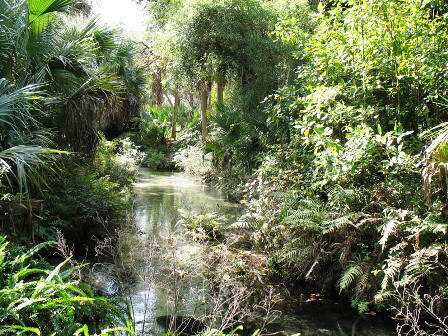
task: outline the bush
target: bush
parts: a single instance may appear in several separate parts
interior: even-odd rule
[[[138,142],[141,145],[147,148],[151,148],[166,143],[165,133],[166,129],[166,125],[155,120],[151,119],[148,117],[142,117],[139,127]]]
[[[115,230],[126,223],[128,210],[131,206],[129,202],[129,194],[123,191],[122,187],[108,176],[99,176],[92,166],[84,167],[71,167],[51,186],[53,192],[47,195],[44,221],[45,233],[42,238],[54,239],[54,233],[59,229],[76,247],[76,252],[87,251],[93,254],[96,241],[114,234]]]
[[[109,328],[110,332],[104,332],[110,335],[114,334],[113,330],[127,330],[126,335],[131,333],[132,322],[118,305],[117,301],[95,296],[88,286],[71,276],[78,268],[67,268],[68,259],[55,267],[50,266],[35,257],[37,252],[52,243],[42,243],[28,250],[22,247],[11,245],[4,236],[0,236],[0,315],[1,333],[9,335],[25,334],[48,335],[63,335],[70,336],[81,330],[87,330],[92,333],[101,333],[101,329]]]
[[[199,144],[193,146],[189,146],[186,148],[179,150],[174,156],[174,160],[178,168],[184,171],[188,174],[198,176],[205,176],[211,173],[212,168],[212,164],[211,159],[208,155],[207,157]]]
[[[175,164],[171,159],[167,158],[167,155],[160,151],[154,150],[146,153],[146,157],[143,161],[143,166],[144,166],[152,170],[163,171],[172,171],[176,169]]]
[[[115,230],[127,223],[128,211],[131,206],[130,189],[138,174],[138,168],[143,155],[128,138],[109,141],[102,138],[92,164],[89,164],[89,160],[81,156],[65,163],[65,170],[52,182],[51,187],[52,192],[46,196],[46,205],[44,218],[38,232],[42,239],[54,239],[56,231],[60,230],[77,249],[76,253],[86,249],[90,254],[94,252],[96,241],[114,234]]]
[[[223,238],[225,229],[224,224],[226,221],[225,217],[220,216],[216,213],[199,214],[194,212],[179,210],[181,217],[180,223],[184,225],[188,231],[188,233],[193,239],[201,241],[212,240],[219,240]]]
[[[103,137],[102,137],[97,149],[94,160],[94,166],[99,176],[108,177],[109,179],[123,188],[130,187],[137,177],[139,166],[143,160],[144,156],[129,138],[124,138],[108,141]]]

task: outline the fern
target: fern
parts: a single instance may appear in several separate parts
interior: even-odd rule
[[[352,285],[356,278],[358,278],[364,274],[364,269],[362,264],[358,263],[352,262],[345,270],[340,279],[339,284],[340,291],[346,290],[348,288]]]
[[[424,275],[428,277],[431,273],[435,272],[436,274],[438,256],[442,249],[442,247],[434,244],[429,247],[421,249],[417,251],[410,256],[410,262],[406,265],[405,270],[409,275],[411,279],[417,279]]]
[[[0,322],[7,325],[1,327],[0,333],[28,334],[32,332],[39,335],[72,335],[79,327],[81,323],[86,323],[96,331],[100,331],[101,326],[106,326],[122,328],[124,326],[128,327],[130,322],[118,300],[94,296],[92,291],[88,287],[73,280],[70,276],[73,268],[62,271],[66,266],[68,259],[53,268],[38,264],[36,260],[31,259],[33,255],[48,244],[41,244],[31,249],[27,252],[15,247],[9,247],[5,238],[0,235]],[[92,314],[97,320],[91,320]],[[129,335],[131,331],[126,329]]]
[[[324,225],[328,227],[323,231],[324,234],[331,233],[347,228],[348,226],[353,227],[354,227],[353,218],[354,218],[354,214],[347,214],[349,215],[339,216],[334,219],[324,222]]]
[[[392,257],[386,260],[386,265],[383,271],[384,275],[381,285],[381,292],[385,292],[387,289],[389,284],[395,280],[393,279],[397,279],[403,264],[402,260],[399,259],[401,258]]]
[[[401,223],[401,222],[395,219],[390,219],[384,226],[382,235],[380,241],[379,239],[380,246],[381,244],[383,251],[384,249],[386,244],[391,235],[393,235],[398,229]]]

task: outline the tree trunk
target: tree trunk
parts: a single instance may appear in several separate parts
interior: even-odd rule
[[[172,131],[171,135],[172,139],[176,140],[176,134],[177,120],[177,116],[178,110],[180,103],[180,96],[179,91],[175,91],[174,96],[173,118],[172,121]]]
[[[155,95],[156,105],[157,107],[161,107],[163,102],[163,88],[162,84],[163,70],[161,67],[158,67],[155,76]]]
[[[194,94],[191,92],[189,92],[188,95],[188,100],[190,108],[193,110],[195,106],[194,101]]]
[[[194,102],[194,97],[193,93],[190,92],[188,95],[189,99],[190,111],[190,117],[192,121],[194,118],[194,107],[195,109]]]
[[[223,99],[224,91],[226,83],[224,79],[221,79],[217,81],[217,100],[218,106],[221,106],[223,103]]]
[[[202,83],[201,88],[201,117],[202,133],[202,137],[204,141],[208,136],[208,128],[207,109],[208,105],[209,87],[210,85],[207,83]]]
[[[172,107],[174,107],[174,105],[169,96],[166,92],[164,95],[166,99],[171,106]]]

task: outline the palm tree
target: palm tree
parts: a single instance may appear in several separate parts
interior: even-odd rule
[[[29,197],[29,184],[39,189],[45,182],[45,171],[51,170],[51,162],[57,154],[62,152],[51,149],[48,147],[51,143],[49,136],[52,134],[44,129],[38,121],[38,115],[44,113],[38,110],[36,101],[43,99],[39,90],[39,86],[34,85],[30,85],[20,89],[16,89],[4,79],[0,79],[0,182],[5,179],[10,190],[17,186],[19,195]]]
[[[133,48],[131,44],[122,41],[118,31],[100,26],[96,19],[87,19],[82,15],[62,15],[74,7],[77,2],[70,0],[0,0],[0,177],[8,182],[9,187],[17,186],[19,194],[29,194],[28,186],[31,181],[37,187],[44,182],[43,167],[50,165],[58,151],[49,149],[52,145],[50,140],[54,135],[48,128],[61,128],[60,139],[72,150],[93,151],[98,140],[97,131],[112,120],[118,120],[123,111],[123,100],[138,108],[144,84],[144,77],[141,71],[133,65]]]
[[[55,13],[67,10],[72,1],[68,0],[0,0],[0,183],[7,181],[8,190],[12,192],[16,186],[19,196],[29,197],[29,188],[30,184],[39,189],[45,182],[45,168],[51,168],[50,162],[54,159],[55,155],[61,152],[49,148],[51,133],[43,127],[40,121],[47,113],[47,109],[42,109],[38,107],[43,101],[42,85],[28,84],[34,79],[34,83],[39,83],[40,71],[33,73],[32,69],[39,69],[33,65],[37,63],[36,59],[42,57],[42,52],[34,54],[41,45],[41,51],[45,49],[42,37],[43,31],[55,17]]]

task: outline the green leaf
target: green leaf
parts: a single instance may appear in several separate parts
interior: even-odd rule
[[[20,335],[26,332],[31,332],[37,335],[41,335],[41,333],[39,329],[37,328],[20,326],[16,325],[11,325],[9,326],[1,326],[0,329],[0,334],[1,334],[14,330],[18,330],[22,331],[18,334]]]

